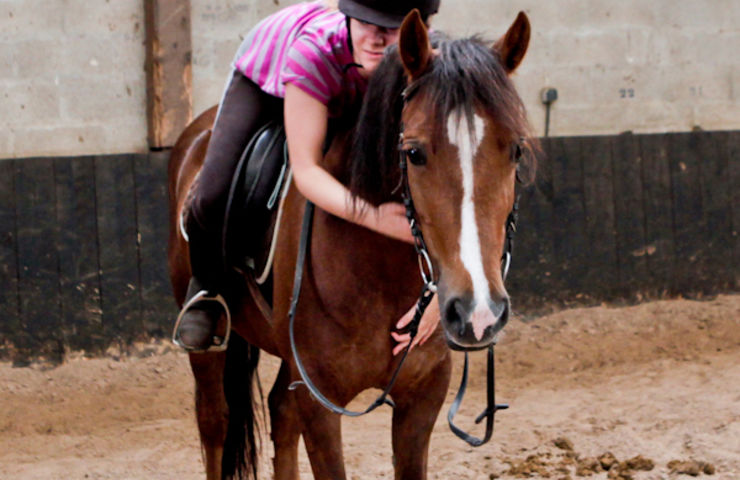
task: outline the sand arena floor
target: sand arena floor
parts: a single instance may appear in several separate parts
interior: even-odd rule
[[[515,318],[507,327],[497,349],[497,400],[510,403],[511,409],[498,413],[493,441],[479,450],[466,446],[449,432],[445,416],[453,390],[437,423],[430,450],[429,479],[591,478],[676,479],[685,478],[740,479],[740,295],[725,295],[706,301],[667,300],[626,307],[605,306],[565,310],[525,321]],[[193,409],[193,385],[186,356],[163,342],[135,346],[131,355],[91,359],[75,356],[59,367],[12,368],[10,364],[0,364],[0,479],[204,479]],[[392,478],[389,409],[358,419],[344,419],[343,428],[348,477],[352,479]],[[485,354],[476,354],[466,404],[458,421],[467,428],[484,404]],[[259,371],[266,389],[277,371],[277,359],[264,356]],[[261,476],[270,478],[270,445],[265,442]],[[303,478],[312,478],[305,453],[300,454]],[[460,357],[456,356],[453,386],[459,381]],[[357,401],[368,401],[374,392],[366,392]],[[614,461],[607,454],[619,461],[608,472],[603,468]]]

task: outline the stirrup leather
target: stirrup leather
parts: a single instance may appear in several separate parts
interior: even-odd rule
[[[231,329],[231,317],[229,308],[224,298],[219,294],[213,296],[209,295],[207,291],[201,290],[189,300],[185,303],[178,316],[173,331],[172,342],[176,345],[191,353],[218,352],[226,350],[229,341]],[[220,336],[214,335],[212,345],[206,349],[202,349],[190,347],[182,343],[179,334],[179,328],[184,315],[196,302],[207,301],[215,302],[221,305],[226,314],[226,327],[225,336]]]

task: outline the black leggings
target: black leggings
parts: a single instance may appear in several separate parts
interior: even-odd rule
[[[190,239],[190,252],[193,275],[207,288],[217,290],[225,269],[224,261],[222,257],[222,238],[223,224],[227,199],[233,175],[241,156],[252,137],[262,126],[272,120],[281,121],[283,112],[283,100],[265,93],[254,83],[238,71],[234,71],[223,97],[211,136],[206,155],[193,196],[187,228]]]

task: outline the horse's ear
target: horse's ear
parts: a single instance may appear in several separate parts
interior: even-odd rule
[[[405,18],[400,28],[399,39],[399,50],[401,59],[406,72],[412,80],[423,74],[426,70],[430,62],[432,50],[428,35],[427,29],[417,9],[413,9]]]
[[[520,11],[515,21],[510,27],[505,35],[494,44],[493,49],[498,54],[503,65],[507,73],[511,73],[518,67],[525,55],[527,50],[531,34],[531,30],[530,23],[527,16],[524,12]]]

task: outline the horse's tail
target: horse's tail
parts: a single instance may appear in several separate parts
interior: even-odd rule
[[[260,410],[264,413],[264,399],[258,378],[256,376],[260,350],[237,335],[231,335],[226,355],[226,364],[224,370],[224,390],[228,407],[228,428],[224,447],[222,465],[222,478],[227,479],[257,479],[258,461],[260,442],[260,435],[257,414]]]

